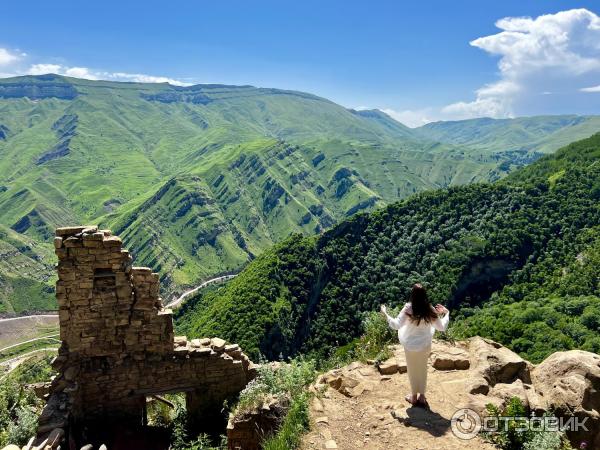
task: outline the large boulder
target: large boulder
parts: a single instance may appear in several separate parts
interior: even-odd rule
[[[452,345],[448,343],[438,341],[433,344],[430,358],[434,369],[441,370],[466,370],[470,368],[470,355],[461,345]]]
[[[532,373],[533,383],[539,399],[543,402],[546,409],[552,409],[557,417],[573,417],[586,420],[585,425],[589,430],[567,431],[568,436],[575,448],[579,448],[581,442],[586,441],[589,448],[600,448],[600,356],[589,352],[577,350],[562,352],[557,352],[551,355],[534,369]]]
[[[468,340],[468,347],[471,358],[470,365],[490,386],[494,386],[498,383],[512,383],[518,379],[527,384],[531,383],[531,379],[530,372],[532,368],[532,364],[522,358],[518,355],[507,348],[493,341],[479,337],[475,337]]]

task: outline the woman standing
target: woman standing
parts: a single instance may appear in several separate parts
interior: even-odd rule
[[[408,375],[411,387],[411,394],[404,397],[411,405],[429,407],[425,395],[427,379],[427,364],[431,349],[432,338],[435,330],[445,332],[449,322],[449,310],[439,304],[433,307],[428,298],[425,288],[420,284],[415,284],[412,288],[409,303],[405,304],[398,317],[394,318],[389,315],[385,305],[381,305],[381,311],[385,316],[391,328],[397,330],[400,343],[404,346]]]

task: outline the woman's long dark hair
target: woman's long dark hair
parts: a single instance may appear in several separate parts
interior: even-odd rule
[[[412,308],[412,311],[410,315],[411,319],[417,322],[417,325],[423,320],[429,323],[437,318],[437,313],[429,301],[425,288],[419,283],[413,285],[410,296],[410,300]]]

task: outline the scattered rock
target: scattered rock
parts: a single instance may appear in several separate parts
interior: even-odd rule
[[[187,344],[187,337],[185,336],[175,336],[174,339],[174,343],[176,347],[185,347]]]
[[[392,375],[399,372],[399,367],[396,361],[395,362],[395,358],[392,358],[380,364],[378,367],[379,372],[383,375]]]
[[[488,403],[500,408],[503,406],[503,402],[501,399],[494,397],[490,397],[480,394],[475,395],[469,395],[466,404],[462,405],[462,407],[468,408],[473,410],[479,414],[484,415],[486,411]]]
[[[226,345],[226,341],[220,338],[212,338],[211,341],[211,348],[216,351],[218,352],[224,350]]]
[[[321,382],[328,384],[334,389],[343,394],[347,396],[352,396],[352,389],[356,387],[359,383],[359,380],[344,373],[338,370],[328,372],[321,377]]]
[[[486,379],[481,376],[470,378],[466,385],[466,389],[467,393],[472,394],[482,394],[487,395],[490,389],[490,387]]]

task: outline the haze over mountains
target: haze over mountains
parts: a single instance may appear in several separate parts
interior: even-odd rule
[[[308,93],[241,86],[207,85],[177,87],[166,84],[121,83],[83,80],[52,75],[0,79],[0,272],[0,312],[53,307],[50,237],[55,226],[91,222],[111,227],[134,253],[137,263],[158,269],[169,292],[212,275],[237,270],[273,243],[282,240],[292,232],[317,233],[358,212],[371,210],[423,190],[501,178],[510,171],[600,129],[600,116],[551,116],[502,120],[484,119],[434,123],[414,130],[404,126],[378,110],[354,111]]]

